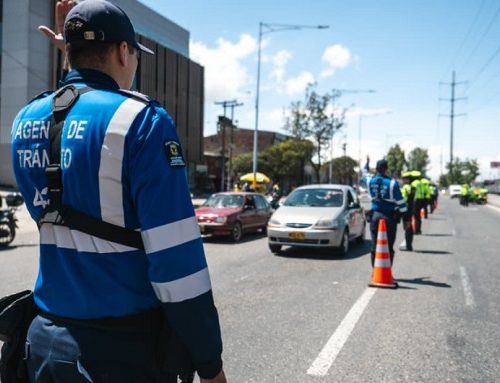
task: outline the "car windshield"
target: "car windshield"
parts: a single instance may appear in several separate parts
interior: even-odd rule
[[[321,188],[319,189],[308,189],[296,190],[288,197],[284,203],[284,206],[301,206],[324,207],[339,207],[343,205],[343,192],[339,189],[329,189]]]
[[[207,199],[203,205],[203,206],[208,207],[224,208],[225,207],[242,207],[243,205],[244,197],[241,195],[216,195],[214,194]]]

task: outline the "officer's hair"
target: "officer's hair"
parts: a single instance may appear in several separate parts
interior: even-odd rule
[[[108,58],[108,55],[112,48],[118,45],[117,43],[111,42],[80,40],[66,44],[66,50],[68,63],[73,68],[84,68],[97,69],[101,68]],[[78,32],[84,27],[81,21],[76,19],[77,20],[69,20],[65,25],[65,33]],[[129,46],[130,53],[133,53],[134,48]]]
[[[112,47],[117,44],[113,43],[96,41],[77,41],[66,44],[66,50],[68,62],[72,68],[98,68],[102,67],[102,63],[106,62],[109,53]]]

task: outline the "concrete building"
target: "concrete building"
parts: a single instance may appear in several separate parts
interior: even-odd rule
[[[204,71],[202,67],[189,59],[189,32],[136,0],[111,0],[129,15],[142,43],[156,52],[155,56],[142,55],[137,73],[136,84],[137,90],[155,98],[166,108],[176,123],[180,139],[188,165],[188,174],[192,187],[196,165],[203,162],[203,135]],[[0,41],[1,47],[0,92],[0,185],[15,187],[15,180],[11,170],[10,147],[11,124],[17,113],[27,101],[43,91],[54,89],[61,75],[61,55],[37,29],[39,25],[54,25],[54,0],[0,0]]]

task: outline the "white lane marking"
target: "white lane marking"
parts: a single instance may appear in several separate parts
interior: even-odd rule
[[[355,326],[377,289],[368,287],[363,293],[350,310],[332,335],[310,367],[307,372],[308,375],[322,377],[320,376],[325,376],[353,330]]]
[[[465,297],[465,302],[466,306],[468,306],[472,307],[475,305],[469,280],[465,268],[462,266],[460,266],[460,271],[463,288]]]

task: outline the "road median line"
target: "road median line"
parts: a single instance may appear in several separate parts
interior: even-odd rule
[[[376,293],[377,289],[368,287],[355,303],[334,332],[310,367],[307,372],[308,375],[321,377],[325,376],[346,342],[354,328],[357,322],[363,313],[374,294]]]

